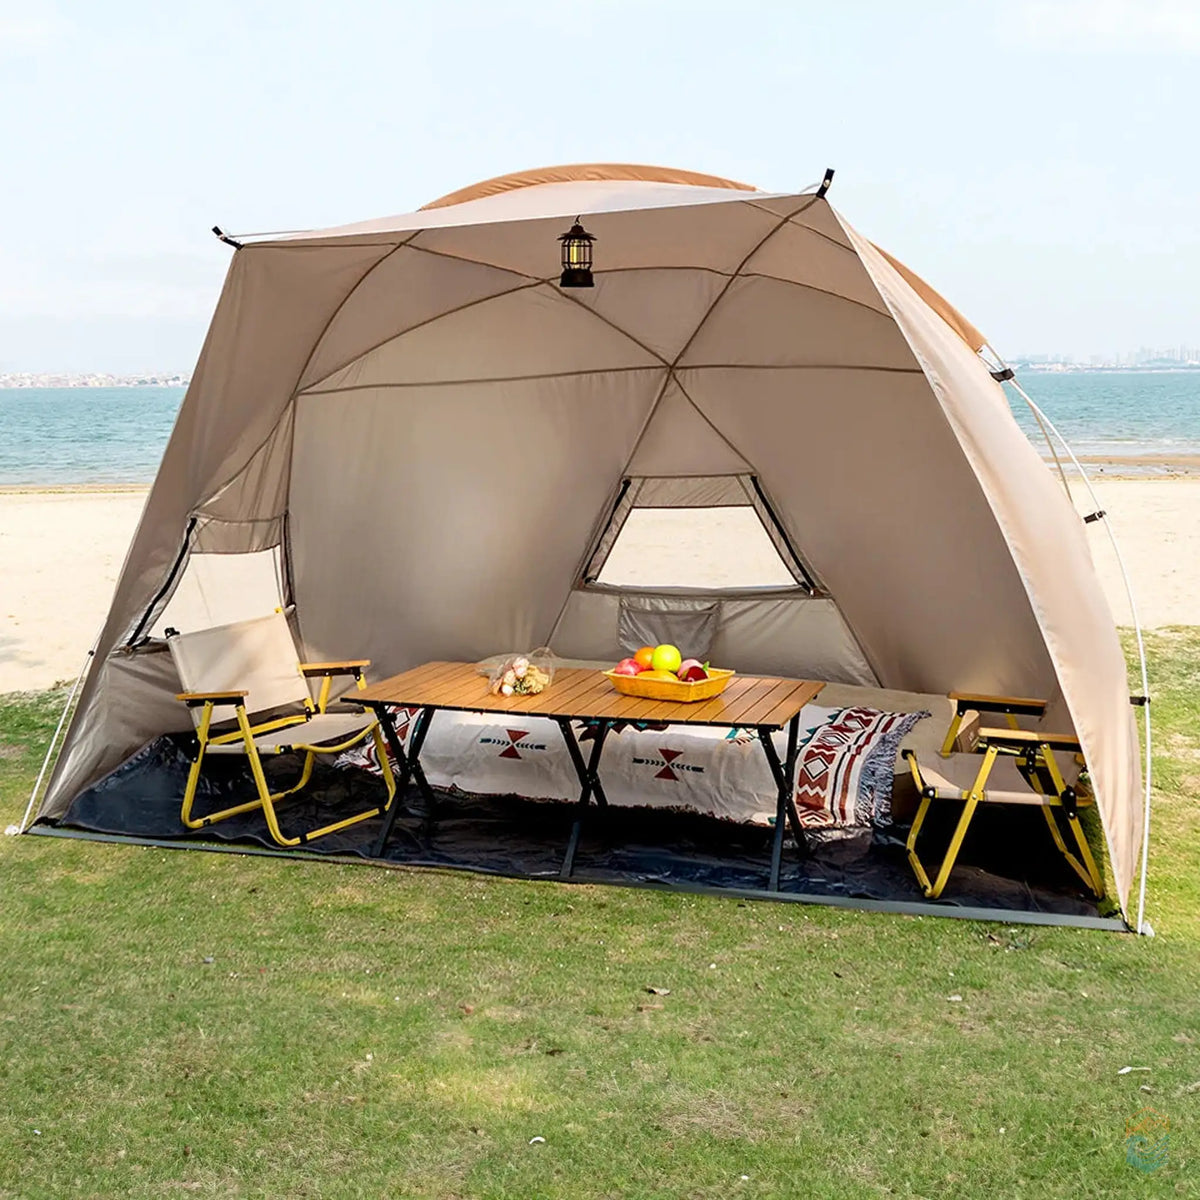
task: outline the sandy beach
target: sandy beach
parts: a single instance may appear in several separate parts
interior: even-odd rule
[[[0,692],[40,689],[76,675],[104,617],[118,573],[144,503],[144,489],[79,490],[0,490]],[[1117,479],[1111,464],[1094,486],[1119,538],[1144,625],[1200,624],[1200,477]],[[1118,568],[1100,523],[1088,527],[1096,565],[1118,624],[1131,623]],[[720,557],[732,560],[734,549],[730,546]]]

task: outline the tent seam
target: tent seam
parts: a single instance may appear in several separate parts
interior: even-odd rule
[[[392,334],[336,367],[325,376],[293,394],[293,399],[309,394],[311,389],[327,383],[335,375],[364,360],[369,356],[413,332],[431,325],[442,319],[455,315],[472,307],[538,287],[546,281],[540,280],[531,280],[504,291],[478,298],[442,312]]]
[[[609,367],[547,373],[460,379],[400,381],[388,383],[368,384],[356,384],[313,391],[307,389],[296,398],[339,395],[359,391],[394,390],[413,388],[428,388],[454,386],[469,386],[581,377],[597,375],[663,370],[663,364],[647,364],[638,366]]]

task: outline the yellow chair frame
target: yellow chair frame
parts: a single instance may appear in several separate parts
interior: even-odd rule
[[[1067,785],[1053,750],[1075,753],[1082,765],[1081,746],[1072,736],[1013,729],[981,728],[978,735],[979,768],[973,783],[956,798],[965,804],[935,878],[931,880],[916,851],[917,841],[934,798],[948,801],[955,798],[937,795],[937,789],[927,782],[913,750],[902,751],[922,799],[905,844],[909,861],[926,897],[934,900],[942,894],[979,803],[1014,803],[1018,801],[991,798],[987,791],[988,780],[999,755],[1014,755],[1020,772],[1034,793],[1028,803],[1039,804],[1055,844],[1073,870],[1098,900],[1104,897],[1103,880],[1079,822],[1078,809],[1094,803],[1088,791]],[[1067,846],[1058,823],[1057,812],[1062,812],[1079,853],[1077,857]]]
[[[306,712],[252,724],[244,706],[247,691],[182,692],[175,697],[190,707],[204,706],[196,731],[197,749],[189,773],[181,809],[181,820],[188,829],[200,829],[240,814],[262,808],[271,837],[281,846],[296,847],[386,812],[395,800],[396,782],[377,719],[347,739],[335,745],[315,745],[300,741],[261,748],[255,738],[284,728],[304,726],[312,716],[326,714],[333,677],[352,673],[359,691],[366,687],[364,668],[369,665],[369,659],[316,663],[300,663],[299,670],[306,678],[323,677],[316,706],[306,700]],[[387,803],[291,838],[282,832],[275,806],[278,801],[303,789],[310,780],[316,756],[341,753],[366,739],[372,736],[387,790]],[[242,741],[258,793],[257,799],[196,818],[192,812],[205,755],[209,747],[230,744]],[[277,754],[302,751],[305,756],[300,779],[291,787],[275,793],[269,789],[262,763],[262,753]],[[236,730],[215,734],[210,731],[215,709],[229,705],[235,709]]]

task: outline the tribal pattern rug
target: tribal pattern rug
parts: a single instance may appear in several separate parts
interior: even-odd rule
[[[930,715],[928,711],[912,713],[885,712],[868,708],[848,707],[835,714],[831,720],[816,731],[803,748],[797,770],[796,804],[802,827],[815,829],[890,823],[894,766],[900,742],[919,720]]]

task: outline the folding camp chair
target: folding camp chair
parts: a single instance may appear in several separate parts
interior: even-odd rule
[[[352,674],[360,690],[365,687],[364,669],[370,660],[300,663],[286,616],[278,610],[270,615],[189,633],[167,630],[167,642],[184,690],[176,696],[189,707],[196,730],[196,752],[190,769],[180,815],[185,826],[194,830],[261,807],[273,840],[284,846],[300,845],[385,812],[394,800],[396,785],[377,720],[362,711],[327,712],[333,677]],[[274,804],[303,788],[310,780],[316,755],[336,754],[368,738],[373,737],[387,789],[387,803],[293,837],[283,835]],[[205,757],[214,754],[239,754],[247,757],[259,798],[195,818],[192,809]],[[282,791],[271,793],[262,767],[262,756],[294,752],[305,755],[299,782]],[[236,728],[213,732],[213,713],[221,707],[233,707]],[[308,680],[322,678],[315,705]]]
[[[1079,822],[1079,810],[1094,803],[1084,773],[1080,742],[1072,736],[1020,729],[1016,725],[1016,715],[1043,716],[1046,706],[1044,701],[952,693],[957,709],[941,751],[941,761],[933,765],[920,763],[913,749],[902,750],[921,798],[906,844],[909,861],[926,897],[939,898],[946,884],[979,803],[1040,806],[1055,844],[1080,879],[1099,900],[1104,895],[1102,878]],[[964,806],[937,874],[932,881],[918,855],[916,844],[933,800],[960,802]],[[1013,728],[977,728],[973,752],[951,752],[967,711],[1006,713]],[[1068,848],[1057,820],[1061,811],[1078,849],[1078,857]],[[1061,764],[1054,751],[1066,756]]]

